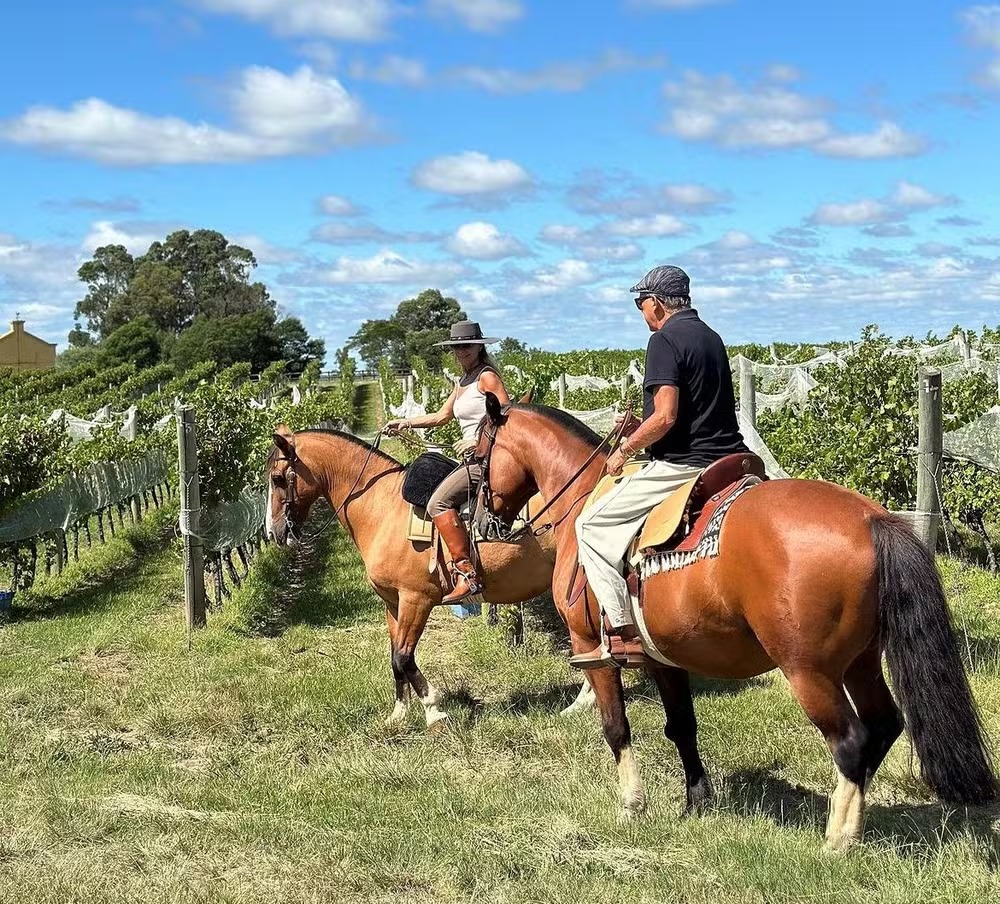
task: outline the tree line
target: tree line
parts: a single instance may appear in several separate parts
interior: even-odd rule
[[[276,361],[285,361],[288,373],[300,373],[311,360],[324,360],[325,341],[310,336],[298,317],[279,317],[275,302],[264,284],[251,278],[258,263],[252,251],[231,242],[215,230],[177,230],[161,241],[154,241],[144,255],[134,256],[122,245],[114,244],[96,248],[93,257],[80,267],[77,274],[88,290],[74,310],[75,324],[68,337],[70,347],[61,357],[61,364],[73,364],[97,355],[110,365],[128,361],[141,368],[168,361],[181,371],[201,361],[212,361],[221,367],[247,360],[257,373]]]

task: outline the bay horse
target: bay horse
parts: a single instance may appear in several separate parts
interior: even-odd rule
[[[440,696],[416,664],[415,651],[430,614],[448,590],[443,568],[427,569],[432,553],[426,543],[419,548],[407,538],[409,509],[401,494],[405,466],[351,434],[325,430],[292,432],[282,425],[277,428],[268,462],[268,495],[265,513],[265,532],[282,545],[295,545],[313,502],[323,496],[361,553],[369,585],[385,603],[396,697],[388,723],[402,722],[406,713],[405,691],[408,684],[423,705],[427,726],[433,728],[448,717],[440,707]],[[530,535],[517,543],[479,542],[478,547],[487,603],[519,603],[548,592],[556,550],[551,535],[540,540]],[[585,681],[575,702],[563,712],[588,708],[593,699],[590,685]]]
[[[820,480],[789,479],[765,481],[736,498],[722,524],[718,555],[645,578],[640,602],[650,636],[662,655],[675,667],[650,667],[666,713],[665,734],[677,747],[685,774],[686,812],[699,811],[713,795],[697,746],[697,729],[688,672],[712,678],[745,679],[779,668],[804,711],[828,743],[839,776],[826,827],[826,848],[839,853],[861,837],[866,787],[905,724],[882,673],[882,650],[927,784],[945,802],[979,804],[994,800],[998,792],[990,755],[957,646],[941,581],[932,557],[903,520],[856,492]],[[564,412],[542,406],[515,405],[505,409],[490,394],[476,454],[488,460],[489,484],[485,494],[495,513],[508,521],[536,491],[550,501],[557,543],[552,595],[569,628],[574,652],[589,652],[600,643],[600,611],[592,593],[572,594],[578,555],[574,524],[579,508],[603,474],[606,455],[596,453],[601,438]],[[645,793],[633,750],[619,669],[610,667],[588,671],[602,719],[604,735],[617,763],[623,816],[632,817],[645,808]]]

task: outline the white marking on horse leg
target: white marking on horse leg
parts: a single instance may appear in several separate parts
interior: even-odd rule
[[[633,748],[629,745],[622,748],[619,755],[618,764],[619,782],[622,805],[622,818],[627,820],[635,817],[645,811],[646,799],[644,788]]]
[[[440,698],[439,691],[428,683],[427,686],[427,691],[424,697],[420,698],[425,710],[426,726],[430,728],[448,719],[448,713],[438,708],[438,703]]]
[[[838,782],[837,787],[831,799],[831,805],[826,834],[826,851],[834,853],[842,853],[861,839],[864,811],[864,791],[860,786],[848,779],[838,771]]]
[[[588,711],[594,709],[596,705],[596,696],[590,683],[585,677],[579,692],[573,703],[563,709],[559,715],[567,717],[579,712]]]
[[[407,711],[407,706],[403,700],[397,699],[389,716],[386,718],[385,723],[388,726],[395,726],[401,724],[405,719]]]

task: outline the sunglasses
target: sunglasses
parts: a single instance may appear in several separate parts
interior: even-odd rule
[[[463,343],[453,345],[452,347],[453,351],[466,350],[476,347],[477,343]]]
[[[637,309],[641,310],[643,305],[644,301],[651,298],[655,299],[659,296],[652,294],[643,294],[638,296],[635,300],[635,304]]]

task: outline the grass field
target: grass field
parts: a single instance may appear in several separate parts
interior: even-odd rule
[[[479,619],[461,622],[439,609],[420,648],[428,678],[446,691],[452,726],[442,734],[427,733],[417,701],[401,730],[382,727],[392,699],[382,608],[367,590],[355,550],[339,532],[328,537],[275,602],[271,583],[281,556],[273,550],[260,562],[259,577],[189,640],[182,620],[180,561],[173,547],[139,558],[120,548],[123,566],[104,586],[74,591],[72,572],[46,585],[0,631],[0,750],[0,902],[248,901],[749,902],[764,901],[979,901],[997,898],[1000,857],[997,811],[949,812],[928,798],[909,772],[908,742],[899,742],[874,784],[864,846],[841,859],[821,854],[821,834],[834,772],[826,749],[776,676],[743,683],[698,683],[696,693],[702,749],[720,800],[705,817],[680,820],[682,776],[651,687],[630,678],[630,711],[651,805],[641,822],[619,825],[615,771],[594,714],[558,718],[578,687],[545,607],[530,617],[527,650],[514,649]],[[973,665],[975,689],[997,749],[1000,725],[1000,581],[981,572],[944,561],[945,578],[963,626],[961,642]]]

